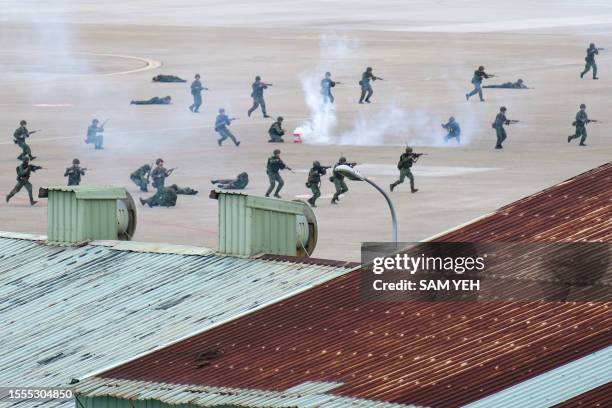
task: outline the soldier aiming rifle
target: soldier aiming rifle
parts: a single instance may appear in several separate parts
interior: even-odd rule
[[[22,162],[16,169],[17,179],[16,177],[17,183],[11,191],[6,197],[7,204],[11,198],[16,194],[24,187],[25,187],[28,193],[31,207],[38,202],[33,199],[32,186],[29,180],[32,172],[36,172],[37,170],[46,169],[43,167],[30,164],[30,159],[27,155],[26,157],[24,157]]]
[[[18,160],[22,160],[27,157],[29,160],[33,160],[37,157],[32,155],[31,149],[26,142],[26,140],[31,135],[41,130],[28,131],[27,126],[27,122],[24,120],[20,120],[20,127],[16,129],[13,136],[14,138],[14,143],[18,145],[22,149],[22,153],[17,157]]]
[[[568,136],[567,141],[569,143],[574,139],[580,138],[579,146],[586,146],[585,142],[587,138],[587,131],[586,127],[588,123],[602,123],[596,120],[589,119],[586,111],[586,105],[581,103],[579,110],[576,115],[575,120],[572,124],[576,129],[574,135]]]
[[[305,184],[307,188],[310,188],[313,194],[312,197],[307,200],[312,207],[316,207],[316,200],[321,196],[320,189],[321,180],[321,176],[326,174],[326,171],[333,166],[322,166],[319,161],[314,161],[312,167],[309,172],[306,184]]]
[[[415,153],[411,147],[406,147],[405,153],[401,155],[397,165],[398,170],[400,170],[400,175],[399,179],[390,185],[390,191],[393,192],[394,188],[398,185],[404,182],[405,178],[408,178],[410,181],[411,193],[415,193],[419,190],[415,188],[414,177],[411,171],[411,167],[416,163],[421,156],[428,155],[424,153]]]
[[[507,134],[504,125],[511,125],[520,122],[516,120],[507,119],[506,115],[507,108],[503,106],[500,107],[500,111],[497,115],[494,122],[493,121],[492,126],[496,131],[496,136],[497,140],[496,142],[495,149],[503,149],[503,142],[507,139]]]
[[[485,102],[484,101],[482,90],[482,85],[483,79],[491,78],[496,76],[495,75],[486,73],[484,66],[479,66],[477,70],[475,71],[473,76],[471,82],[474,86],[473,90],[465,95],[466,98],[469,102],[470,97],[478,94],[481,102]]]
[[[333,172],[330,180],[334,185],[336,191],[332,198],[331,203],[333,204],[337,204],[339,200],[340,195],[347,193],[349,190],[347,185],[344,180],[345,176],[340,172],[336,171],[336,167],[342,165],[346,165],[350,167],[354,167],[359,163],[353,162],[347,162],[347,159],[343,156],[341,156],[337,164],[333,168]]]
[[[255,81],[252,85],[252,89],[251,96],[253,100],[253,105],[248,111],[249,118],[253,112],[259,107],[261,106],[262,111],[264,119],[269,117],[266,110],[266,106],[263,94],[264,94],[264,90],[274,85],[270,83],[266,83],[262,82],[260,76],[256,76]]]

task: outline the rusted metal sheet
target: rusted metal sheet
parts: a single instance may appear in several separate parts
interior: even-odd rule
[[[233,319],[348,272],[351,268],[300,263],[298,258],[285,261],[245,258],[220,255],[208,249],[132,242],[98,241],[78,246],[56,246],[44,244],[46,237],[21,234],[0,233],[0,387],[66,387],[71,380],[85,377]],[[45,407],[74,407],[74,402],[45,403]],[[15,402],[20,407],[40,406],[41,402]]]
[[[342,383],[328,393],[339,396],[443,408],[457,407],[475,401],[612,345],[612,314],[609,303],[558,303],[552,302],[362,303],[359,290],[360,274],[353,272],[288,299],[101,374],[102,378],[166,383],[171,394],[175,383],[284,392],[308,381]],[[436,238],[440,241],[498,242],[587,241],[612,242],[612,163],[505,207],[487,217]],[[203,367],[198,360],[199,354],[215,349],[216,356]]]
[[[612,406],[612,382],[609,383],[596,388],[586,393],[582,394],[553,406],[555,408],[596,407],[604,408]]]

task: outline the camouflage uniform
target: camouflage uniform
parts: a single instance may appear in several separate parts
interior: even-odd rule
[[[189,187],[179,187],[175,184],[173,184],[168,187],[167,188],[174,191],[177,195],[194,195],[198,194],[198,191]]]
[[[174,75],[164,75],[160,74],[152,78],[153,82],[174,83],[178,82],[179,83],[184,83],[188,81],[184,80],[179,77]]]
[[[267,167],[266,171],[269,178],[269,187],[264,196],[268,197],[273,190],[276,185],[276,189],[274,193],[274,197],[280,198],[279,193],[284,185],[284,181],[279,173],[280,170],[288,167],[285,164],[280,158],[274,155],[268,159],[267,163]]]
[[[458,144],[459,142],[460,144],[460,139],[461,131],[459,123],[454,120],[450,121],[445,124],[441,126],[448,131],[448,133],[445,137],[444,141],[445,141],[446,144],[451,138],[455,138]]]
[[[226,179],[212,180],[211,183],[217,185],[218,188],[227,189],[243,189],[247,186],[249,181],[248,174],[244,172],[238,175],[236,179]]]
[[[592,69],[593,71],[593,79],[597,79],[597,66],[595,60],[595,55],[598,55],[598,49],[592,43],[587,50],[587,55],[585,58],[585,62],[586,62],[584,71],[580,74],[581,78]]]
[[[401,155],[397,167],[400,171],[400,175],[399,179],[390,185],[390,190],[393,191],[396,186],[404,182],[405,178],[407,178],[410,180],[410,184],[411,192],[414,193],[419,190],[415,188],[414,181],[414,177],[411,171],[411,168],[417,159],[415,157],[412,152],[412,148],[408,148],[406,152]]]
[[[191,93],[193,97],[193,104],[189,108],[192,112],[197,113],[199,109],[202,104],[202,97],[201,93],[204,88],[201,83],[200,79],[195,79],[191,85]]]
[[[142,105],[169,104],[171,103],[171,96],[167,96],[162,98],[158,97],[154,97],[148,100],[133,100],[132,99],[131,104]]]
[[[368,68],[362,75],[362,79],[358,82],[361,87],[361,95],[359,101],[360,104],[365,103],[363,102],[370,103],[370,99],[373,94],[373,90],[370,81],[374,81],[379,78],[372,74],[372,69]]]
[[[335,87],[336,86],[336,82],[334,82],[331,78],[327,77],[323,79],[322,80],[320,86],[320,94],[322,95],[324,104],[330,103],[334,103],[335,99],[331,92],[331,88]]]
[[[273,143],[283,143],[284,141],[282,137],[285,133],[285,132],[282,128],[282,120],[280,117],[279,120],[275,121],[271,126],[268,131],[270,138],[268,142]]]
[[[177,194],[174,190],[169,188],[162,187],[157,190],[155,195],[147,199],[140,199],[141,204],[146,205],[150,207],[160,206],[167,207],[171,207],[176,205],[177,198]]]
[[[331,201],[332,204],[336,204],[339,200],[339,196],[345,193],[349,190],[344,180],[345,177],[340,173],[336,171],[336,167],[342,165],[347,165],[352,167],[356,164],[352,163],[347,163],[345,158],[341,158],[338,163],[334,167],[331,179],[329,180],[333,182],[336,191]]]
[[[149,174],[151,170],[151,165],[145,164],[135,171],[130,175],[130,179],[139,187],[141,191],[148,192]]]
[[[156,166],[151,172],[152,186],[157,189],[163,188],[165,184],[165,179],[170,176],[171,172],[162,166]]]
[[[485,101],[484,100],[482,90],[482,83],[484,78],[488,78],[490,77],[483,69],[479,69],[474,72],[471,82],[474,86],[474,89],[470,93],[466,94],[466,98],[468,101],[470,97],[478,94],[481,102]]]
[[[26,157],[31,158],[32,154],[31,150],[29,146],[26,142],[26,139],[31,135],[25,126],[21,126],[15,130],[14,135],[14,142],[22,149],[22,153],[17,157],[18,160],[22,160]]]
[[[94,143],[96,149],[103,149],[103,134],[104,130],[103,126],[97,127],[98,121],[94,120],[90,126],[88,126],[86,139],[85,143]]]
[[[503,149],[503,142],[507,139],[507,134],[504,125],[507,124],[507,119],[504,112],[499,112],[496,117],[494,122],[492,125],[496,132],[496,137],[497,139],[495,149]]]
[[[17,183],[11,191],[6,197],[7,204],[11,198],[16,194],[24,187],[25,187],[28,193],[31,205],[38,203],[33,199],[32,186],[29,180],[32,172],[42,169],[42,167],[29,164],[28,159],[19,165],[16,169],[17,177]]]
[[[581,110],[576,113],[576,130],[574,135],[568,138],[568,142],[574,139],[580,138],[580,145],[584,147],[587,136],[587,131],[586,126],[589,121],[586,111]]]
[[[262,111],[264,118],[270,117],[267,114],[265,101],[263,96],[264,90],[269,87],[264,83],[257,79],[252,85],[252,91],[251,96],[253,100],[253,105],[248,111],[248,117],[260,106],[261,106]]]
[[[79,185],[80,185],[82,175],[85,175],[85,170],[81,168],[78,164],[76,164],[66,169],[65,174],[64,172],[64,177],[68,177],[68,186]]]
[[[320,187],[321,180],[321,176],[326,174],[326,168],[322,167],[319,162],[314,162],[312,167],[309,172],[307,181],[306,186],[312,190],[313,196],[307,201],[312,205],[310,206],[316,207],[316,200],[321,196]]]
[[[215,122],[215,131],[222,137],[218,141],[219,146],[221,146],[222,142],[229,138],[233,141],[237,147],[240,143],[230,131],[227,126],[231,125],[232,120],[223,112],[220,112],[217,116]]]

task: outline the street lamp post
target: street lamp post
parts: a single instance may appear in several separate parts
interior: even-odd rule
[[[386,201],[389,207],[391,215],[392,221],[392,241],[397,244],[397,220],[395,210],[391,200],[384,190],[368,178],[361,175],[359,171],[350,166],[346,165],[337,165],[334,170],[338,172],[349,179],[355,181],[364,181],[372,186],[382,194]]]

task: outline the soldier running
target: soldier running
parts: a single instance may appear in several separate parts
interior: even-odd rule
[[[165,184],[165,179],[171,175],[175,168],[167,170],[164,166],[164,159],[158,158],[155,163],[156,167],[152,170],[150,174],[152,178],[152,186],[157,189],[163,188]]]
[[[377,77],[373,75],[373,71],[372,67],[367,67],[365,72],[362,75],[362,79],[358,82],[361,87],[361,95],[359,101],[360,104],[367,103],[371,103],[370,99],[373,94],[373,90],[370,81],[383,80],[383,78]]]
[[[130,175],[130,179],[139,187],[142,192],[148,192],[149,176],[150,176],[151,168],[150,164],[145,164],[135,171]]]
[[[411,193],[415,193],[419,190],[415,188],[414,177],[411,171],[411,167],[416,163],[418,159],[422,154],[414,154],[412,147],[406,147],[405,153],[403,153],[400,157],[397,167],[400,171],[400,175],[399,179],[390,185],[390,191],[393,192],[394,188],[398,185],[404,182],[405,178],[409,178],[410,182]]]
[[[236,120],[236,118],[229,118],[226,114],[224,108],[220,108],[217,116],[215,122],[215,130],[221,137],[218,141],[218,145],[221,146],[223,141],[229,138],[234,142],[235,146],[239,146],[241,141],[237,141],[235,137],[228,128],[231,124],[232,121]]]
[[[284,162],[281,160],[280,155],[281,151],[279,149],[275,149],[272,156],[268,159],[267,164],[266,171],[269,178],[269,187],[265,195],[267,198],[276,186],[276,189],[274,193],[274,197],[281,198],[279,193],[282,188],[284,184],[284,181],[278,172],[283,169],[292,170],[290,167],[286,166]]]
[[[273,85],[271,84],[262,82],[260,76],[256,76],[255,81],[252,85],[252,91],[251,96],[253,100],[253,105],[248,111],[249,118],[253,112],[261,105],[263,116],[265,118],[271,117],[267,113],[263,94],[265,89]]]
[[[474,89],[469,93],[465,95],[466,98],[469,102],[470,97],[478,94],[481,102],[485,102],[484,101],[482,90],[482,85],[483,79],[487,79],[495,76],[496,75],[486,74],[484,66],[479,66],[477,70],[475,71],[471,82],[474,86]]]
[[[221,179],[211,180],[211,183],[219,188],[224,189],[244,189],[248,184],[249,180],[247,172],[242,172],[234,179]]]
[[[337,204],[340,195],[348,192],[348,188],[344,180],[345,177],[340,172],[336,171],[336,168],[341,165],[346,165],[352,167],[356,166],[357,163],[349,163],[346,158],[342,156],[339,159],[338,163],[334,166],[332,175],[329,180],[334,184],[336,191],[332,198],[331,203],[333,204]]]
[[[64,177],[68,177],[68,186],[80,185],[81,180],[81,176],[85,175],[85,169],[80,167],[80,160],[76,157],[72,162],[72,166],[67,168],[64,174]]]
[[[334,96],[331,94],[331,89],[341,82],[336,82],[331,79],[331,75],[330,71],[325,73],[325,78],[321,80],[320,91],[321,96],[322,94],[323,102],[324,106],[329,103],[333,104],[335,100]]]
[[[22,153],[16,158],[23,161],[26,156],[29,160],[33,160],[37,157],[32,155],[31,149],[25,140],[38,131],[29,131],[26,127],[28,123],[24,120],[20,120],[20,127],[16,129],[13,136],[14,138],[14,143],[18,145],[22,149]]]
[[[598,55],[600,50],[605,50],[602,48],[597,48],[594,43],[591,43],[588,48],[586,52],[587,54],[585,58],[585,62],[586,62],[584,70],[581,72],[580,76],[581,80],[587,72],[588,73],[592,68],[593,72],[593,79],[596,80],[598,79],[597,74],[597,66],[595,60],[595,55]]]
[[[200,80],[200,75],[196,74],[194,80],[191,85],[191,93],[193,97],[193,104],[189,106],[189,110],[195,113],[199,113],[199,109],[202,104],[202,96],[201,94],[203,90],[207,90],[209,89],[203,86]]]
[[[451,138],[456,139],[458,145],[460,142],[460,137],[461,131],[459,123],[455,119],[455,118],[451,116],[446,124],[442,124],[442,128],[443,128],[449,132],[445,137],[444,142],[448,143]]]
[[[306,184],[306,187],[311,189],[312,193],[313,193],[312,197],[307,200],[312,207],[316,207],[316,201],[321,195],[320,188],[321,180],[321,176],[326,174],[327,169],[331,168],[331,166],[321,166],[320,161],[314,161],[312,167],[309,172]]]
[[[24,187],[25,187],[28,193],[31,207],[38,202],[33,199],[32,186],[29,180],[32,172],[43,169],[43,167],[30,164],[30,159],[28,156],[24,156],[21,164],[16,168],[17,178],[16,177],[17,183],[11,191],[6,197],[7,204],[11,198],[16,194]]]
[[[585,142],[587,138],[587,134],[586,125],[592,122],[597,122],[596,120],[592,120],[588,118],[586,111],[586,105],[581,103],[580,109],[577,113],[573,124],[576,128],[575,133],[576,134],[568,136],[567,141],[569,143],[574,139],[580,138],[579,146],[586,146]]]
[[[284,139],[281,137],[285,134],[285,130],[282,127],[282,123],[284,119],[282,116],[279,116],[275,122],[271,126],[268,131],[270,139],[267,141],[270,143],[283,143]]]

